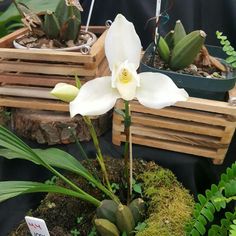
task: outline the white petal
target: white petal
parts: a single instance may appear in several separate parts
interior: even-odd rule
[[[101,115],[105,113],[111,109],[115,104],[116,100],[120,97],[118,92],[117,89],[115,89],[111,88],[111,77],[106,76],[108,77],[102,77],[89,81],[82,86],[76,98],[70,104],[70,111],[71,117],[73,117],[77,114],[84,116],[89,115],[87,116]]]
[[[50,93],[61,100],[66,102],[70,102],[75,99],[75,98],[80,90],[76,87],[72,85],[64,83],[58,83]]]
[[[106,36],[105,43],[105,53],[108,60],[110,70],[112,71],[116,63],[124,62],[124,61],[128,60],[128,62],[133,63],[134,63],[136,70],[139,66],[140,60],[140,55],[142,47],[141,44],[139,37],[136,32],[134,26],[131,22],[127,21],[125,17],[123,15],[119,14],[118,14],[109,29]]]
[[[175,84],[169,77],[165,75],[160,73],[145,72],[139,74],[140,76],[140,87],[137,88],[136,96],[140,103],[145,106],[150,108],[161,109],[161,108],[175,104],[178,101],[184,101],[188,99],[188,95],[186,91],[183,89],[179,89]]]
[[[136,95],[136,91],[137,85],[136,81],[133,79],[131,79],[133,80],[128,83],[124,84],[124,83],[117,82],[116,85],[117,88],[120,94],[120,97],[123,99],[128,101],[134,99]]]

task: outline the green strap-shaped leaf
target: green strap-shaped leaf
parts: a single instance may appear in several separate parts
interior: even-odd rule
[[[55,167],[70,171],[79,175],[96,185],[101,183],[100,182],[100,181],[94,178],[89,172],[79,161],[69,154],[68,153],[56,148],[50,148],[45,150],[37,149],[33,149],[33,151],[49,165]],[[0,149],[0,156],[2,156],[8,159],[22,159],[34,162],[36,164],[40,165],[41,163],[30,155],[26,154],[28,153],[23,154],[7,149]]]
[[[3,181],[5,182],[0,182],[0,202],[4,201],[11,198],[24,194],[28,193],[45,192],[59,193],[60,194],[67,195],[79,198],[86,201],[86,197],[84,195],[69,189],[62,187],[54,185],[50,185],[42,183],[37,182],[23,181]]]
[[[104,187],[99,180],[93,177],[89,172],[79,161],[69,154],[59,149],[53,148],[48,149],[44,150],[36,149],[32,149],[14,134],[2,126],[0,126],[0,146],[7,148],[9,150],[0,149],[0,155],[8,159],[19,158],[27,160],[43,166],[47,168],[52,166],[68,170],[77,174],[83,177],[93,184],[107,195],[112,198],[114,197],[113,193],[112,193]]]

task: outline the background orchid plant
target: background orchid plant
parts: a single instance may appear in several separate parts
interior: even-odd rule
[[[15,135],[0,125],[0,145],[6,149],[0,149],[0,155],[8,159],[18,158],[28,160],[46,168],[66,183],[66,187],[35,182],[25,181],[8,181],[0,182],[0,202],[22,194],[36,192],[50,192],[69,195],[91,203],[97,208],[96,212],[97,218],[95,221],[95,225],[98,231],[102,236],[107,235],[132,235],[135,226],[138,222],[134,221],[136,217],[130,207],[132,205],[139,210],[134,213],[144,216],[143,212],[145,208],[143,200],[135,199],[131,202],[129,206],[121,204],[119,198],[113,193],[108,177],[105,164],[96,133],[89,117],[88,116],[104,114],[114,106],[117,99],[120,98],[124,99],[125,105],[125,110],[124,114],[126,135],[127,139],[124,156],[126,161],[126,170],[127,180],[130,180],[128,170],[130,132],[131,119],[129,109],[129,101],[135,98],[137,98],[141,104],[151,108],[160,108],[171,105],[178,101],[183,101],[188,98],[188,94],[182,89],[177,88],[170,78],[165,75],[158,73],[144,73],[138,74],[136,70],[138,69],[142,47],[138,36],[135,31],[133,24],[127,21],[125,17],[119,14],[108,30],[105,42],[105,50],[112,76],[101,77],[88,82],[82,86],[78,85],[77,87],[66,84],[57,84],[51,93],[63,101],[70,102],[70,113],[72,117],[78,114],[82,115],[88,127],[97,152],[97,159],[102,171],[104,179],[104,183],[92,175],[77,159],[65,152],[55,148],[51,148],[44,150],[36,149],[32,149]],[[83,190],[55,168],[63,169],[74,173],[84,178],[96,188],[100,189],[105,194],[108,199],[101,201]]]

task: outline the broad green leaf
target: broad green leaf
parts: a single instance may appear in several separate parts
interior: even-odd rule
[[[45,150],[39,149],[32,149],[39,157],[45,161],[48,165],[67,170],[77,174],[84,177],[93,183],[96,181],[98,182],[80,162],[71,155],[68,153],[62,150],[55,148],[50,148]],[[29,155],[27,153],[23,154],[7,149],[0,149],[0,156],[2,156],[8,159],[22,159],[34,162],[34,163],[39,165],[41,164],[37,159],[33,158]]]
[[[32,149],[15,135],[11,132],[2,126],[0,126],[0,145],[10,150],[5,152],[5,155],[3,150],[1,151],[1,155],[7,158],[16,158],[16,157],[28,160],[41,165],[51,170],[51,166],[62,168],[73,172],[78,174],[78,175],[82,176],[112,198],[113,194],[104,187],[99,180],[95,179],[74,157],[67,153],[63,151],[58,149],[54,149],[40,150],[38,149],[34,150]]]
[[[11,198],[24,194],[29,193],[43,192],[47,192],[58,193],[71,196],[80,198],[85,200],[83,194],[80,194],[72,190],[62,187],[54,185],[50,185],[42,183],[37,182],[23,181],[3,181],[5,182],[0,182],[0,202],[4,201]]]
[[[60,0],[50,0],[52,1],[44,0],[20,0],[16,2],[21,2],[27,5],[28,7],[36,12],[40,12],[48,10],[55,11],[56,8]],[[15,4],[11,4],[8,8],[0,17],[0,22],[6,24],[6,23],[16,19],[19,18],[19,14],[17,10],[14,5]]]

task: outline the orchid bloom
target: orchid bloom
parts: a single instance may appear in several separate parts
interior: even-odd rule
[[[139,66],[142,46],[133,24],[126,19],[123,15],[118,14],[108,30],[105,41],[105,52],[112,75],[103,77],[97,78],[86,83],[82,86],[77,96],[70,104],[70,113],[73,118],[77,114],[84,116],[100,115],[105,113],[114,107],[117,99],[120,98],[129,101],[135,98],[143,105],[147,107],[159,109],[168,106],[172,105],[178,101],[184,101],[189,97],[186,91],[178,88],[170,78],[164,74],[158,73],[145,72],[138,74],[136,70],[137,70]]]

